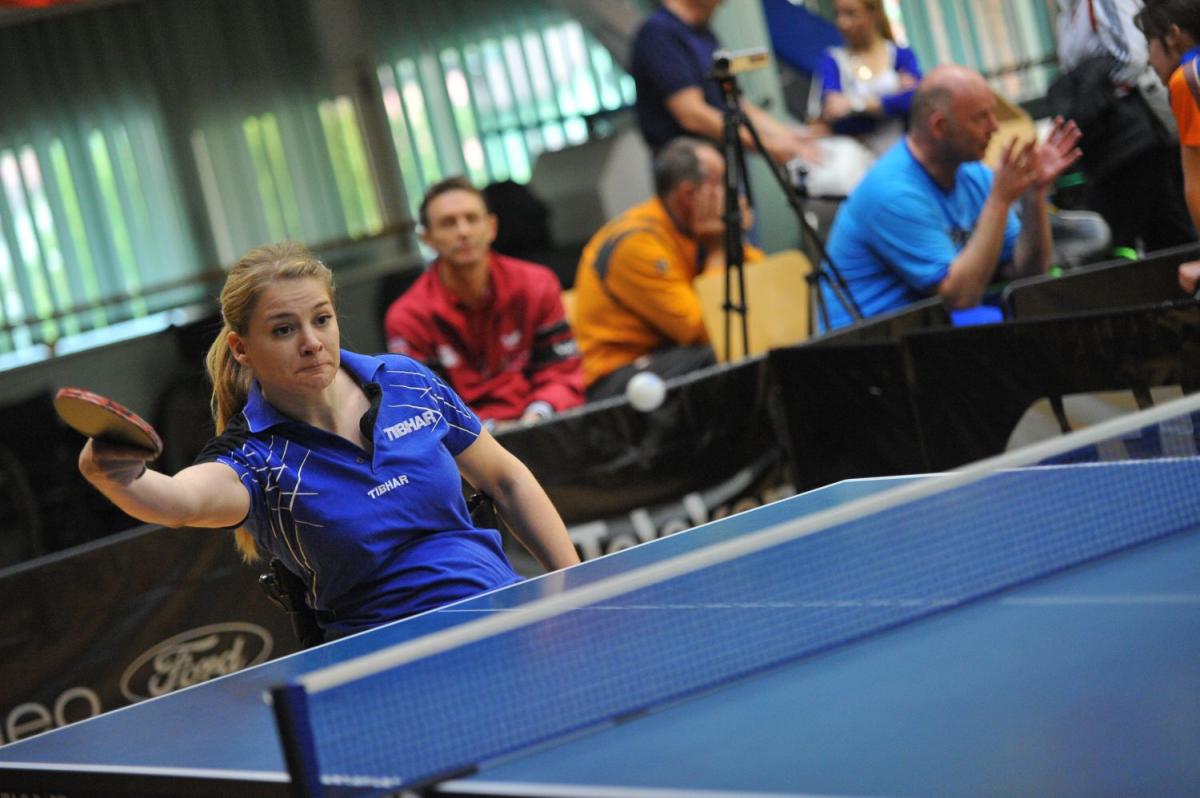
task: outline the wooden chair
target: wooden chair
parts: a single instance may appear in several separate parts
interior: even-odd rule
[[[564,289],[561,293],[561,299],[564,309],[566,319],[569,325],[574,327],[575,323],[575,294],[574,289]]]
[[[1026,111],[1000,94],[993,91],[996,101],[995,114],[999,128],[992,138],[983,159],[984,163],[993,168],[997,166],[1003,150],[1011,140],[1016,139],[1024,142],[1036,139],[1038,134],[1036,123]]]
[[[767,257],[762,261],[744,266],[744,271],[749,341],[749,354],[753,355],[806,340],[809,334],[810,293],[806,278],[812,268],[808,258],[797,250],[786,250]],[[743,354],[741,318],[736,314],[731,315],[729,347],[725,342],[724,285],[724,270],[712,270],[701,274],[694,283],[702,304],[705,324],[719,360],[723,361],[740,359]],[[737,297],[736,275],[731,275],[733,298]]]

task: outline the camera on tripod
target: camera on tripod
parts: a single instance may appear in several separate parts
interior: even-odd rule
[[[765,47],[734,52],[719,50],[713,54],[713,67],[708,76],[718,83],[722,98],[722,127],[721,146],[725,164],[725,208],[737,207],[739,191],[743,191],[748,202],[753,208],[741,132],[746,131],[756,152],[766,152],[759,134],[742,108],[736,75],[769,66],[771,57]],[[811,280],[815,286],[824,278],[837,298],[855,321],[862,318],[861,310],[849,295],[849,289],[817,233],[806,219],[801,197],[816,197],[837,192],[844,197],[848,190],[831,191],[845,186],[837,184],[844,175],[845,163],[828,163],[831,159],[823,153],[814,163],[795,158],[784,169],[769,161],[771,172],[796,216],[800,226],[810,234],[821,254],[813,267]],[[748,354],[749,345],[741,237],[732,225],[727,225],[725,236],[725,343],[727,356],[729,352],[732,313],[736,312],[741,318],[743,354]],[[821,290],[813,293],[821,318],[829,325]],[[738,300],[734,303],[733,280],[736,275]]]
[[[738,51],[729,51],[721,48],[713,53],[713,67],[710,74],[716,80],[727,79],[745,72],[762,69],[770,66],[771,58],[769,51],[765,48],[752,48]]]

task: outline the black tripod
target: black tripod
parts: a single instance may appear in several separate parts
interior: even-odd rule
[[[749,353],[747,313],[744,272],[744,251],[742,243],[739,189],[744,185],[748,205],[754,207],[745,160],[745,151],[740,136],[741,127],[746,128],[757,151],[766,154],[759,134],[740,107],[740,94],[729,53],[719,50],[714,56],[714,67],[711,74],[720,87],[723,100],[723,121],[722,142],[725,165],[725,186],[724,237],[726,264],[723,308],[725,312],[725,355],[730,356],[731,315],[735,312],[741,315],[743,357]],[[825,280],[836,298],[854,321],[862,320],[861,310],[851,296],[842,274],[828,254],[821,238],[805,217],[800,195],[782,167],[768,157],[764,158],[804,232],[813,243],[819,256],[806,278],[825,327],[829,328],[828,310],[820,286],[821,279]],[[734,303],[732,296],[732,281],[736,272],[739,299]]]

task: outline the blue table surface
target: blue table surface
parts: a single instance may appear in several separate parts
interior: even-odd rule
[[[447,789],[481,794],[644,795],[651,789],[854,795],[1200,795],[1200,533],[1193,530],[1094,562],[655,711],[510,761],[486,764],[474,777],[446,785]]]

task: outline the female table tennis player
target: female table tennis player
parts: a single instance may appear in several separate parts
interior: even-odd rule
[[[549,570],[579,562],[562,520],[529,470],[497,442],[454,392],[425,367],[402,355],[363,356],[340,348],[331,271],[298,244],[280,244],[254,249],[231,269],[220,297],[224,326],[208,352],[207,367],[214,386],[212,404],[217,433],[191,466],[171,476],[144,468],[148,453],[89,439],[78,460],[82,474],[122,510],[146,522],[178,527],[237,528],[237,545],[249,560],[265,548],[305,582],[307,598],[329,640],[519,580],[502,551],[499,532],[474,527],[462,494],[461,477],[492,496],[522,543]]]

